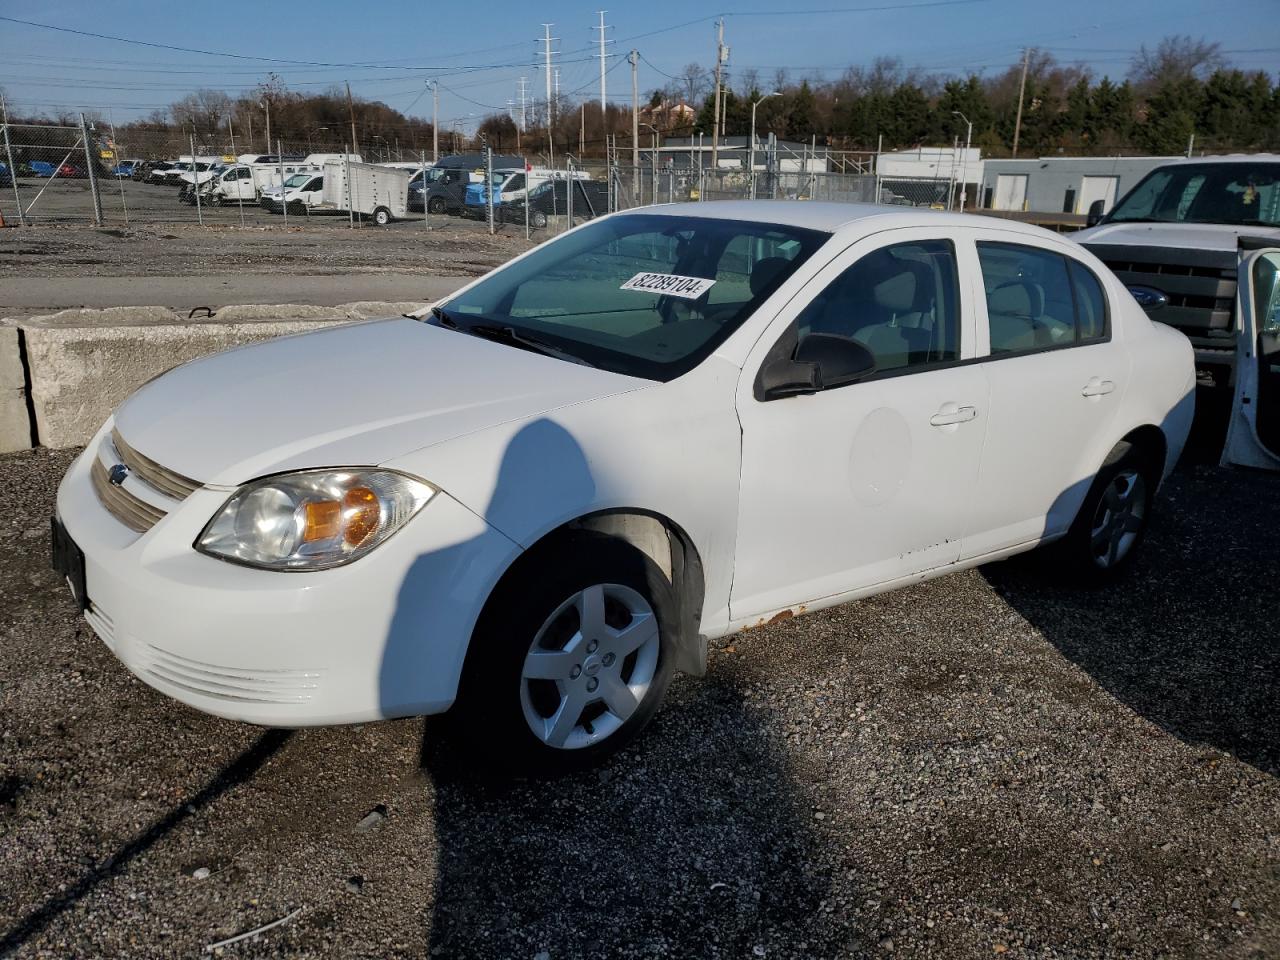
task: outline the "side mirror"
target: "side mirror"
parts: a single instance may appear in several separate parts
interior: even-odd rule
[[[815,393],[822,389],[820,372],[814,363],[800,363],[785,357],[780,357],[769,362],[762,368],[759,379],[757,398],[767,400]]]
[[[1086,223],[1087,227],[1092,227],[1100,223],[1103,217],[1104,209],[1104,200],[1099,199],[1092,202],[1088,210]]]
[[[760,391],[765,400],[817,392],[824,389],[841,386],[861,380],[876,370],[875,356],[863,344],[851,338],[828,334],[810,334],[800,341],[790,359],[780,358],[769,363],[761,370]]]

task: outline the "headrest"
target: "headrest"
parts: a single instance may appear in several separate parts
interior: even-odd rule
[[[873,298],[876,305],[895,314],[905,313],[911,310],[915,303],[917,280],[915,273],[911,271],[903,271],[887,278],[873,287]]]
[[[759,297],[775,281],[778,275],[790,265],[790,261],[782,257],[772,257],[757,261],[751,270],[749,277],[749,287],[753,297]]]
[[[1015,280],[999,286],[988,295],[988,312],[1009,316],[1040,318],[1044,313],[1044,293],[1038,284]]]

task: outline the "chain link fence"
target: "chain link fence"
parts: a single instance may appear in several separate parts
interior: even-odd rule
[[[305,173],[323,173],[323,159],[343,156],[349,147],[318,140],[272,142],[270,152],[255,152],[268,144],[265,138],[183,139],[171,130],[130,130],[128,139],[117,140],[109,124],[82,122],[78,125],[1,124],[0,214],[8,224],[70,223],[111,224],[187,221],[210,225],[261,225],[322,216],[348,223],[345,211],[319,212],[308,206],[272,204],[270,190]],[[873,155],[840,164],[841,171],[816,170],[813,155],[776,158],[751,170],[741,157],[734,168],[701,166],[693,151],[677,153],[654,149],[642,152],[640,165],[632,165],[630,152],[616,152],[606,159],[583,160],[571,155],[527,156],[529,198],[520,192],[510,204],[501,189],[495,190],[494,229],[526,231],[534,239],[557,234],[600,214],[664,203],[754,199],[893,204],[947,209],[957,203],[959,187],[946,179],[880,178],[874,172]],[[365,163],[388,163],[418,169],[430,166],[430,152],[417,144],[382,139],[360,151]],[[469,186],[486,187],[482,164],[472,166],[447,210],[487,222],[488,209],[468,208],[461,198]],[[408,220],[424,219],[445,209],[425,210],[411,193]]]

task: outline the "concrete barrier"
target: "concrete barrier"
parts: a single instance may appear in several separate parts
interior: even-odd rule
[[[85,444],[115,408],[143,383],[181,363],[240,345],[342,323],[383,316],[393,316],[423,308],[423,303],[361,303],[330,307],[299,305],[251,305],[221,308],[212,318],[181,318],[168,309],[148,307],[66,311],[0,326],[0,451],[26,449],[34,442],[54,448]]]
[[[26,449],[31,446],[32,430],[27,401],[24,367],[22,362],[19,332],[16,328],[0,327],[0,452]]]

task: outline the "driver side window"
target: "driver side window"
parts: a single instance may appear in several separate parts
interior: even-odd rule
[[[960,339],[958,276],[954,247],[949,240],[927,240],[890,245],[871,252],[854,263],[803,309],[796,322],[799,339],[811,334],[832,334],[854,339],[869,349],[876,360],[876,372],[895,371],[958,359]]]

